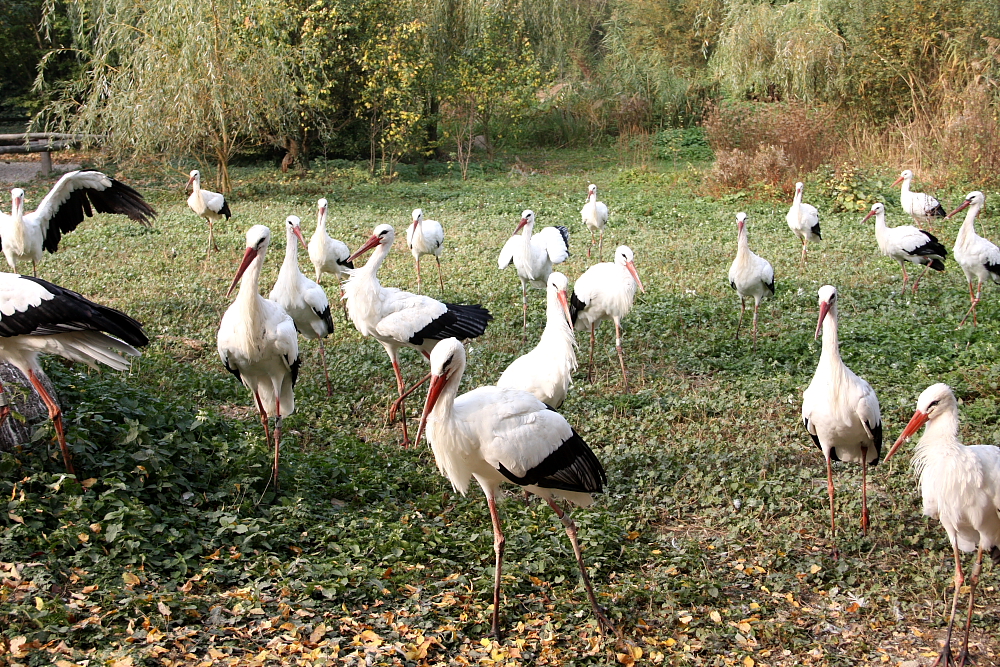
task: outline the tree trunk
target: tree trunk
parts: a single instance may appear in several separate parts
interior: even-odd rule
[[[428,152],[433,154],[434,159],[443,159],[443,152],[440,143],[440,138],[438,124],[438,120],[440,112],[440,101],[438,97],[432,94],[429,98],[429,112],[427,122],[427,144]]]

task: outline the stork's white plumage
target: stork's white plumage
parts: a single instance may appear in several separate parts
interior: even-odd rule
[[[273,472],[274,485],[278,489],[279,448],[283,418],[295,412],[293,388],[297,378],[300,362],[294,321],[280,305],[261,296],[259,292],[260,275],[270,241],[270,230],[264,225],[254,225],[247,233],[245,254],[227,294],[231,293],[239,282],[238,295],[223,317],[217,337],[218,352],[226,368],[253,393],[268,441],[268,415],[275,416]]]
[[[360,333],[374,338],[382,344],[391,360],[397,383],[399,398],[392,407],[390,418],[403,406],[403,399],[428,378],[426,377],[406,391],[398,360],[398,349],[406,347],[419,351],[427,358],[440,340],[451,337],[466,339],[481,336],[492,317],[488,310],[479,305],[446,304],[431,298],[381,286],[377,276],[378,270],[391,250],[395,239],[393,228],[386,223],[375,227],[371,237],[350,257],[351,261],[370,250],[376,249],[371,258],[363,267],[352,270],[344,288],[349,316]],[[404,446],[409,444],[405,416],[402,421]]]
[[[567,292],[568,281],[565,275],[559,272],[551,272],[547,282],[547,315],[546,326],[536,347],[526,354],[516,359],[503,373],[497,383],[498,387],[524,390],[529,392],[544,403],[554,409],[559,408],[565,399],[572,380],[572,373],[577,369],[576,344]]]
[[[582,220],[586,226],[591,231],[592,239],[591,247],[588,247],[588,258],[591,257],[592,246],[596,243],[594,236],[595,232],[599,232],[600,236],[599,255],[598,259],[601,260],[603,255],[603,232],[609,216],[608,207],[602,202],[597,201],[597,186],[591,183],[588,187],[588,199],[581,211]]]
[[[831,540],[835,539],[834,485],[832,479],[832,461],[856,461],[862,463],[862,530],[867,533],[869,523],[866,482],[867,466],[878,464],[882,442],[882,423],[878,399],[870,385],[847,367],[840,356],[838,336],[838,292],[832,285],[826,285],[819,289],[819,318],[815,336],[822,334],[822,351],[816,371],[810,384],[803,394],[802,414],[805,427],[826,460],[831,517]]]
[[[425,255],[433,255],[436,259],[439,275],[440,286],[443,292],[443,280],[440,262],[440,255],[443,249],[444,233],[439,221],[424,219],[422,209],[417,208],[412,211],[412,222],[406,232],[407,244],[415,262],[417,278],[417,291],[421,293],[420,256]]]
[[[209,227],[209,240],[208,251],[219,250],[214,240],[214,223],[223,219],[227,220],[232,216],[227,202],[222,194],[202,189],[200,183],[200,171],[192,170],[185,188],[192,187],[192,192],[187,201],[188,205],[195,214],[206,219]]]
[[[626,391],[630,391],[621,344],[621,320],[631,311],[637,289],[645,291],[634,265],[634,254],[628,246],[620,246],[616,249],[614,262],[600,263],[592,266],[576,280],[570,302],[570,308],[575,330],[590,330],[590,358],[588,366],[588,381],[592,380],[595,339],[595,328],[601,321],[610,319],[615,323],[616,345]]]
[[[526,391],[485,386],[475,389],[456,398],[466,364],[465,349],[458,340],[451,338],[440,342],[431,353],[431,381],[417,438],[426,424],[427,436],[440,472],[449,479],[456,490],[465,495],[473,478],[479,483],[486,496],[493,524],[496,561],[492,629],[494,636],[500,639],[499,611],[502,562],[505,542],[495,500],[503,483],[512,483],[546,500],[563,523],[572,544],[588,596],[602,630],[617,632],[598,605],[583,562],[575,524],[556,502],[555,498],[564,498],[580,506],[588,506],[594,501],[591,494],[602,492],[607,479],[604,469],[590,448],[565,419]]]
[[[978,552],[970,578],[969,602],[964,642],[957,664],[961,666],[969,661],[968,646],[975,591],[979,579],[984,551],[990,554],[994,565],[1000,565],[1000,448],[989,445],[963,446],[958,437],[958,411],[956,398],[948,385],[939,383],[925,389],[918,399],[915,413],[887,455],[887,461],[893,456],[905,440],[915,434],[926,422],[927,426],[917,445],[911,466],[919,476],[925,516],[939,519],[947,533],[952,547],[955,563],[954,595],[946,639],[936,664],[954,665],[950,646],[958,599],[964,580],[960,552]]]
[[[950,218],[968,206],[966,218],[958,233],[953,250],[955,260],[961,267],[967,279],[970,293],[971,305],[960,325],[965,322],[970,312],[973,316],[975,326],[977,325],[976,307],[980,299],[982,284],[984,280],[1000,283],[1000,248],[975,232],[975,221],[985,202],[985,197],[982,192],[974,191],[968,194],[964,202],[946,217]],[[977,280],[977,289],[973,294],[972,281]]]
[[[121,214],[148,227],[156,212],[134,189],[97,171],[71,171],[62,176],[42,200],[37,209],[28,213],[24,213],[25,193],[21,188],[12,188],[12,215],[0,212],[0,243],[9,266],[16,271],[18,263],[31,260],[34,274],[44,252],[55,253],[63,234],[73,231],[86,217],[92,216],[93,212]]]
[[[527,327],[527,288],[529,284],[533,287],[545,289],[548,277],[554,265],[564,262],[569,256],[569,230],[563,226],[543,228],[538,234],[533,234],[535,215],[532,210],[524,210],[512,237],[504,244],[498,259],[498,266],[501,271],[513,262],[522,286],[522,293],[524,325],[525,332]]]
[[[729,283],[741,298],[741,312],[736,334],[738,339],[745,308],[745,298],[754,298],[753,331],[753,343],[756,348],[758,311],[761,300],[766,296],[773,296],[775,292],[774,273],[773,268],[769,262],[755,254],[749,248],[746,224],[747,214],[742,212],[737,214],[738,244],[737,252],[728,274]]]
[[[892,188],[902,183],[900,199],[902,209],[918,224],[932,225],[934,218],[944,218],[947,213],[936,198],[928,194],[910,191],[913,174],[912,170],[904,170],[892,185]]]
[[[786,216],[787,223],[791,231],[802,241],[802,251],[801,258],[804,265],[806,261],[808,243],[822,240],[818,212],[815,207],[802,202],[804,184],[798,181],[795,185],[795,193],[793,202]]]
[[[920,281],[928,267],[938,271],[945,271],[945,266],[943,262],[948,252],[933,234],[910,225],[889,228],[885,221],[885,206],[881,203],[875,203],[862,222],[866,222],[872,217],[876,217],[875,230],[876,239],[881,252],[899,263],[903,273],[903,286],[901,292],[905,292],[908,276],[905,266],[906,261],[926,266],[924,270],[913,284],[912,292],[916,292]]]
[[[332,394],[325,358],[323,338],[333,333],[334,328],[329,301],[324,291],[319,285],[301,273],[298,263],[298,244],[306,245],[300,227],[300,220],[297,216],[291,215],[286,218],[286,250],[285,257],[269,299],[282,307],[292,319],[296,329],[305,339],[318,339],[326,383],[328,396]]]
[[[329,237],[327,230],[328,201],[322,197],[318,202],[317,227],[308,244],[309,257],[315,269],[316,275],[316,283],[320,283],[322,273],[331,273],[337,278],[338,282],[344,280],[347,276],[346,270],[355,268],[353,262],[348,260],[351,254],[347,245],[341,241]]]
[[[62,411],[38,379],[43,373],[37,355],[44,353],[53,354],[97,368],[98,361],[116,370],[127,370],[131,363],[120,355],[139,356],[135,348],[148,344],[148,338],[137,321],[117,310],[97,304],[76,293],[43,280],[11,273],[0,273],[0,358],[14,365],[27,377],[48,408],[49,418],[53,421],[67,472],[75,473],[62,424]],[[12,411],[0,385],[0,425]]]

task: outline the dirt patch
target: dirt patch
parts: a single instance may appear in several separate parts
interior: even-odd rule
[[[26,159],[18,160],[8,158],[0,161],[0,183],[13,184],[28,182],[41,175],[41,159],[34,156],[32,160]],[[53,163],[52,167],[53,173],[59,174],[78,169],[82,166],[78,163],[67,163],[59,164]]]

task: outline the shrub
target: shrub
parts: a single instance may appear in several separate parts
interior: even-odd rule
[[[710,160],[715,156],[709,144],[704,129],[699,127],[689,128],[671,128],[662,130],[653,138],[654,153],[657,158],[665,160],[697,162]]]
[[[768,186],[779,186],[790,178],[792,170],[788,157],[780,146],[762,145],[753,152],[737,149],[716,151],[716,161],[707,178],[710,190],[715,191],[731,189],[745,189],[755,184],[764,184]]]

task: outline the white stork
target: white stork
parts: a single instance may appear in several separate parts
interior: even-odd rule
[[[737,252],[728,274],[730,286],[737,292],[741,300],[741,310],[736,335],[737,341],[744,314],[746,298],[754,298],[753,331],[753,344],[755,349],[757,338],[757,324],[759,305],[764,296],[773,296],[775,292],[774,273],[771,264],[751,251],[748,244],[748,232],[746,226],[747,214],[742,212],[736,215],[738,234],[738,245]]]
[[[862,224],[872,217],[876,217],[875,230],[876,240],[882,253],[898,262],[902,270],[904,279],[901,293],[904,293],[908,277],[904,262],[911,262],[925,266],[924,271],[917,278],[912,287],[912,293],[916,292],[921,278],[929,267],[937,271],[945,271],[944,261],[948,252],[933,234],[910,225],[889,228],[885,221],[885,206],[881,203],[875,203],[862,222]]]
[[[372,236],[350,257],[351,261],[370,250],[376,249],[371,258],[364,266],[350,272],[350,278],[344,285],[345,297],[350,318],[362,336],[371,336],[383,345],[391,361],[397,384],[399,398],[390,408],[390,421],[402,406],[406,396],[427,380],[429,375],[408,390],[404,389],[404,384],[398,360],[398,349],[406,347],[419,351],[428,359],[431,351],[440,340],[451,337],[463,339],[475,338],[483,334],[492,316],[487,309],[479,305],[466,305],[443,303],[432,298],[382,286],[376,274],[392,248],[395,239],[394,230],[388,223],[374,227]],[[405,413],[402,422],[404,446],[409,446]]]
[[[594,235],[596,231],[600,233],[599,262],[603,255],[603,232],[609,216],[608,207],[602,202],[597,201],[597,186],[591,183],[588,187],[588,197],[584,206],[581,210],[582,221],[591,232],[592,238],[592,242],[587,254],[589,259],[591,256],[592,247],[595,243]]]
[[[604,469],[590,448],[565,419],[529,393],[521,390],[484,386],[456,397],[466,365],[465,349],[457,339],[442,340],[431,353],[431,381],[417,436],[418,441],[426,424],[427,436],[440,472],[447,477],[457,491],[465,495],[473,478],[479,483],[486,496],[494,529],[495,567],[492,632],[497,639],[501,638],[499,616],[502,563],[505,543],[496,503],[501,484],[513,483],[545,500],[563,523],[572,545],[587,594],[602,632],[607,630],[617,634],[617,630],[599,607],[583,562],[575,523],[556,502],[556,498],[564,498],[580,506],[589,506],[593,501],[592,494],[602,492],[607,479]]]
[[[577,369],[576,344],[567,292],[568,281],[565,275],[559,272],[551,272],[547,284],[547,313],[546,326],[536,347],[510,364],[498,380],[497,387],[519,389],[529,392],[551,408],[558,409],[564,401],[572,380],[572,373]]]
[[[418,208],[412,211],[412,222],[406,232],[407,243],[415,262],[417,278],[417,291],[421,293],[420,259],[421,255],[433,255],[436,260],[438,269],[440,286],[443,292],[443,280],[440,262],[440,255],[443,248],[444,232],[439,222],[434,220],[424,220],[422,209]]]
[[[546,289],[546,282],[554,264],[563,263],[569,256],[569,230],[563,226],[543,228],[538,234],[532,234],[536,215],[530,210],[524,210],[514,233],[503,247],[498,259],[498,266],[501,271],[513,262],[522,285],[522,296],[525,334],[527,327],[527,287],[529,283],[535,288]],[[523,229],[521,236],[517,235]]]
[[[614,262],[600,263],[592,266],[576,280],[570,302],[572,319],[576,330],[590,330],[590,358],[588,368],[588,381],[592,381],[595,340],[595,328],[601,321],[611,319],[615,325],[616,345],[626,391],[629,387],[621,342],[621,320],[631,311],[637,289],[645,291],[634,265],[634,254],[628,246],[620,246],[616,249]]]
[[[259,292],[260,275],[270,240],[270,230],[264,225],[255,225],[248,230],[246,237],[246,252],[228,291],[227,296],[240,284],[238,295],[223,317],[217,337],[218,352],[226,368],[253,393],[267,439],[271,440],[268,428],[268,415],[275,416],[273,475],[274,486],[278,488],[279,449],[283,418],[295,412],[293,387],[297,378],[300,363],[295,325],[292,319],[280,305],[261,296]]]
[[[43,353],[55,354],[97,369],[97,361],[117,370],[127,370],[131,363],[120,355],[140,356],[136,348],[148,344],[148,338],[137,321],[117,310],[94,303],[77,293],[40,279],[11,273],[0,273],[0,359],[13,364],[25,375],[42,399],[54,424],[66,469],[70,474],[75,474],[63,427],[61,409],[39,380],[43,372],[37,357]],[[0,425],[12,411],[0,385]]]
[[[902,184],[900,199],[902,209],[918,224],[931,225],[934,218],[945,218],[946,212],[937,199],[928,194],[909,191],[913,176],[913,172],[907,169],[902,172],[891,187]]]
[[[0,212],[0,245],[10,267],[16,271],[18,262],[32,261],[33,273],[37,274],[37,263],[43,259],[43,251],[54,253],[63,234],[73,231],[86,217],[92,216],[93,212],[125,215],[148,227],[156,212],[134,189],[97,171],[72,171],[63,175],[45,196],[36,211],[24,213],[25,193],[21,188],[12,188],[12,215]]]
[[[861,527],[866,535],[870,524],[867,506],[867,466],[878,464],[882,442],[882,425],[879,402],[870,385],[847,367],[840,357],[838,335],[838,294],[836,288],[826,284],[819,291],[819,317],[815,337],[822,331],[822,351],[818,365],[810,385],[803,393],[802,414],[805,427],[826,460],[831,526],[831,541],[835,541],[835,520],[834,487],[832,477],[832,461],[856,461],[862,464],[862,506]],[[838,553],[834,542],[834,554]]]
[[[1000,448],[990,445],[963,446],[958,437],[958,411],[956,398],[948,385],[939,383],[926,388],[918,399],[916,411],[886,457],[887,462],[905,441],[914,434],[926,423],[927,427],[916,448],[910,467],[919,475],[925,516],[939,519],[947,533],[953,550],[955,565],[954,594],[946,640],[935,665],[955,665],[950,646],[958,599],[965,579],[963,575],[960,552],[977,551],[976,561],[970,576],[970,591],[964,642],[957,665],[970,662],[968,646],[975,590],[979,580],[984,552],[989,553],[995,566],[1000,566]]]
[[[317,227],[308,244],[308,253],[316,273],[316,283],[320,283],[322,274],[327,273],[333,274],[339,282],[347,277],[346,269],[354,269],[353,262],[348,259],[351,254],[347,245],[341,241],[329,237],[327,233],[327,220],[328,202],[324,197],[318,200],[318,208]]]
[[[318,339],[328,396],[333,395],[327,369],[323,339],[335,331],[330,306],[326,293],[319,285],[301,273],[298,263],[298,242],[305,247],[305,243],[300,226],[300,220],[297,216],[291,215],[286,218],[286,250],[284,260],[269,298],[283,308],[292,319],[296,329],[305,339]]]
[[[801,257],[803,265],[806,261],[807,255],[807,245],[810,241],[814,242],[822,240],[818,212],[814,206],[802,202],[804,184],[798,181],[795,185],[795,193],[793,202],[786,216],[786,220],[790,230],[802,241],[802,252]]]
[[[982,284],[984,280],[1000,283],[1000,248],[975,232],[975,221],[985,202],[985,198],[982,192],[974,191],[968,194],[964,202],[946,217],[950,218],[965,208],[970,207],[965,220],[958,233],[953,250],[955,260],[959,264],[966,276],[970,292],[971,306],[959,326],[965,322],[970,312],[973,316],[974,326],[977,325],[976,307],[980,300]],[[978,283],[974,294],[972,286],[974,278]]]
[[[214,250],[219,251],[214,239],[214,223],[223,219],[227,220],[232,216],[227,202],[222,194],[202,189],[200,183],[200,171],[192,170],[188,181],[185,187],[185,192],[189,186],[193,190],[187,201],[188,205],[195,214],[206,219],[209,227],[209,242],[208,251]]]

